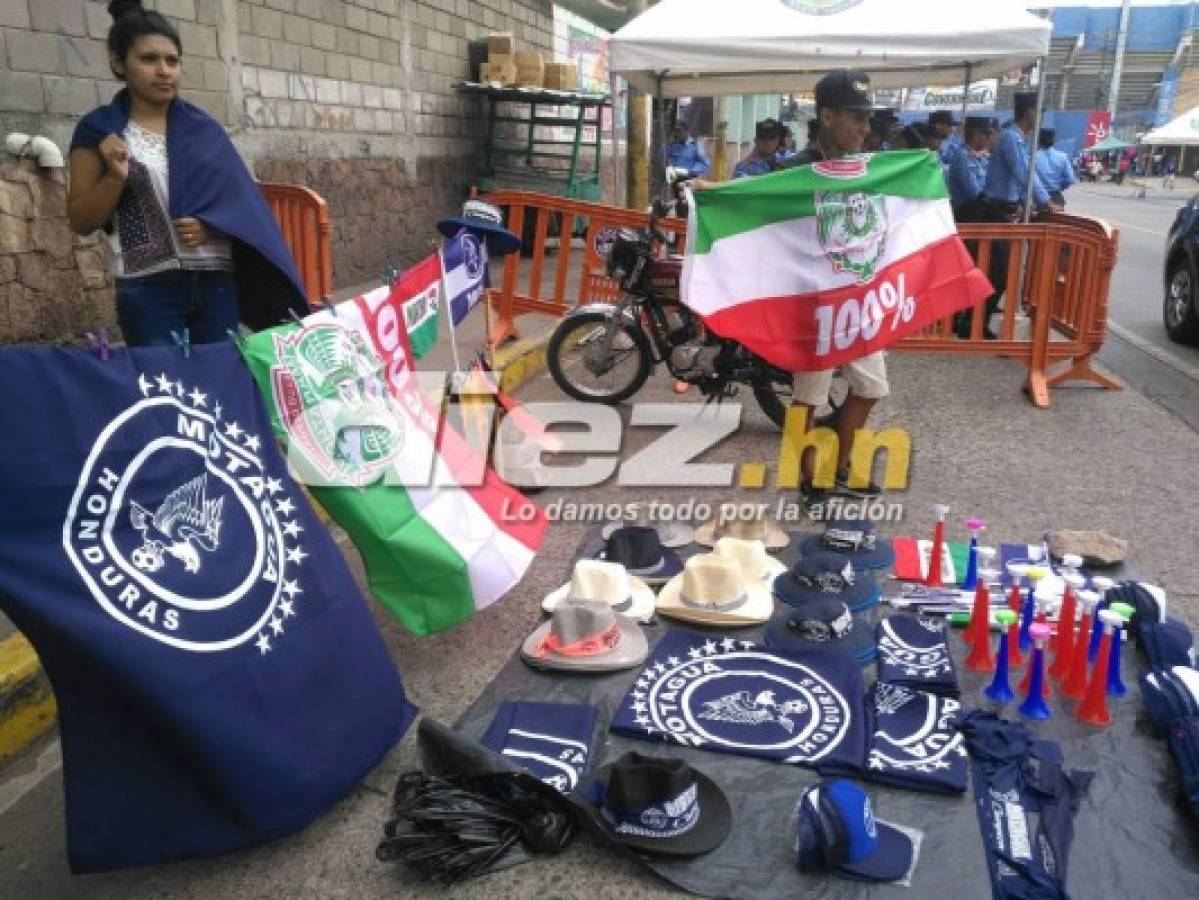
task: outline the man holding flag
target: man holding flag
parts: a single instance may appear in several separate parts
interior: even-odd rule
[[[834,369],[841,368],[851,390],[836,419],[838,446],[835,459],[821,462],[800,437],[800,491],[809,512],[814,513],[832,492],[867,498],[880,492],[867,469],[850,471],[854,441],[876,402],[890,392],[882,351],[898,340],[985,298],[992,290],[958,236],[939,159],[925,150],[862,154],[872,109],[869,77],[862,71],[836,70],[823,77],[814,88],[819,126],[814,146],[782,163],[774,174],[712,186],[695,194],[695,233],[688,238],[681,297],[714,333],[738,342],[778,368],[793,374],[793,401],[808,430],[814,410],[827,401]]]
[[[809,448],[801,460],[801,496],[810,509],[821,504],[833,493],[869,498],[882,492],[875,483],[850,486],[849,465],[855,432],[864,426],[873,406],[890,392],[883,352],[876,351],[845,364],[841,369],[850,386],[850,392],[837,414],[835,425],[839,442],[835,479],[832,491],[814,486],[815,451]],[[870,128],[870,116],[875,108],[871,99],[869,75],[860,71],[836,70],[823,77],[815,87],[817,117],[820,124],[814,146],[785,161],[783,168],[806,165],[823,160],[835,160],[860,152]],[[793,405],[804,410],[805,429],[811,429],[816,409],[827,403],[834,369],[796,373],[793,382]]]

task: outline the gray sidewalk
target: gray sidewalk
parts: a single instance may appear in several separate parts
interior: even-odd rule
[[[1199,624],[1199,576],[1195,571],[1194,505],[1199,496],[1199,435],[1141,394],[1080,388],[1054,391],[1052,410],[1036,410],[1019,391],[1024,371],[1016,364],[997,359],[926,356],[905,353],[889,355],[893,395],[879,405],[871,426],[904,428],[912,434],[911,487],[891,498],[905,503],[906,520],[881,526],[886,535],[931,536],[934,503],[950,504],[951,537],[962,538],[967,516],[983,516],[989,541],[1035,541],[1051,528],[1103,528],[1132,542],[1132,563],[1168,591],[1172,608]],[[65,869],[62,784],[56,772],[0,813],[0,897],[447,897],[566,897],[593,898],[668,895],[660,883],[581,838],[565,853],[444,892],[411,884],[403,871],[373,858],[396,775],[417,765],[412,733],[357,790],[303,832],[259,848],[219,858],[74,880]],[[565,568],[587,525],[556,522],[524,581],[506,598],[448,634],[413,638],[374,604],[375,615],[412,696],[427,716],[451,723],[480,692],[538,619],[541,597],[564,579]],[[779,435],[747,396],[740,431],[694,462],[776,461]],[[680,501],[699,491],[608,485],[545,494],[538,499],[547,504],[560,495],[577,502],[625,502],[652,497]],[[694,393],[677,398],[661,371],[637,399],[701,405]],[[520,389],[524,401],[563,399],[548,377],[541,374]],[[702,491],[704,501],[757,499],[774,504],[778,491],[741,492],[731,489]],[[624,432],[622,459],[660,435],[661,429],[636,428]],[[1083,815],[1119,815],[1118,796],[1085,800]],[[965,885],[959,897],[990,897],[988,885]],[[446,351],[443,345],[421,367],[434,368]],[[1075,845],[1074,861],[1087,859],[1087,847]]]

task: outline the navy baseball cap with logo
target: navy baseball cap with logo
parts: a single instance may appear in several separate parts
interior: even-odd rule
[[[773,591],[778,598],[795,607],[813,600],[824,599],[838,600],[848,606],[851,612],[860,612],[876,604],[882,593],[872,577],[856,573],[852,561],[842,554],[828,551],[818,551],[807,554],[787,572],[777,577],[773,584]]]
[[[832,71],[819,80],[815,86],[815,101],[817,110],[826,109],[846,109],[873,112],[876,108],[871,99],[871,84],[869,75],[863,71],[846,69]]]
[[[796,812],[797,837],[796,844],[798,869],[807,872],[827,872],[853,880],[877,882],[895,881],[904,877],[911,868],[914,852],[911,840],[898,829],[876,822],[869,796],[858,784],[847,780],[836,780],[809,787],[801,796]]]
[[[865,664],[875,659],[876,651],[873,629],[851,613],[845,603],[832,598],[817,598],[794,608],[786,606],[770,620],[765,632],[765,644],[772,649],[787,653],[793,653],[813,649],[830,649],[844,652],[854,657],[860,663]]]

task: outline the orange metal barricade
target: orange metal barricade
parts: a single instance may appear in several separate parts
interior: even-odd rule
[[[325,200],[313,190],[299,185],[272,183],[259,183],[259,187],[278,223],[298,269],[307,298],[312,305],[324,305],[331,298],[333,287],[331,248],[331,224]]]
[[[950,316],[896,343],[893,350],[1000,356],[1024,362],[1029,369],[1025,388],[1036,406],[1049,407],[1049,389],[1068,380],[1084,380],[1106,388],[1120,388],[1119,383],[1094,370],[1091,363],[1105,340],[1108,292],[1119,236],[1100,222],[1079,216],[1058,215],[1030,224],[962,224],[959,234],[975,246],[979,268],[987,273],[996,242],[1003,241],[1010,247],[1006,293],[997,341],[983,337],[983,315],[972,315],[970,337],[956,337]],[[645,228],[649,215],[626,209],[528,192],[502,191],[488,195],[487,200],[507,209],[508,228],[521,235],[527,217],[536,216],[531,257],[524,264],[516,254],[505,258],[500,288],[492,293],[497,313],[490,336],[495,344],[517,336],[516,316],[530,312],[562,316],[581,303],[616,300],[620,289],[604,275],[604,245],[619,227]],[[571,233],[560,234],[555,251],[548,237],[552,224],[573,223],[572,232],[583,237],[583,248],[572,247]],[[658,227],[677,238],[681,249],[687,234],[684,220],[665,218]],[[1067,363],[1052,373],[1049,367]]]
[[[644,228],[649,222],[648,214],[617,207],[530,192],[500,191],[487,195],[486,200],[507,209],[507,228],[519,235],[525,232],[526,218],[534,216],[532,254],[524,284],[518,284],[522,258],[514,254],[505,258],[499,291],[493,293],[498,313],[491,329],[491,341],[496,344],[517,336],[515,316],[532,312],[561,316],[579,304],[617,298],[619,290],[604,278],[604,246],[621,227]],[[658,226],[665,234],[679,237],[678,250],[683,251],[687,225],[682,219],[668,218],[659,221]],[[582,236],[583,248],[573,246],[573,236]],[[556,241],[550,239],[551,226],[558,232]]]

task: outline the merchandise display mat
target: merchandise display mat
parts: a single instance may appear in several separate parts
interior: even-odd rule
[[[794,808],[803,789],[821,779],[814,770],[775,762],[623,737],[609,732],[607,727],[641,667],[606,675],[538,672],[521,661],[519,648],[454,726],[467,737],[479,740],[504,700],[533,700],[595,704],[599,712],[589,769],[602,765],[632,749],[644,754],[679,757],[714,779],[727,794],[734,812],[733,831],[725,843],[709,854],[691,859],[639,856],[647,867],[681,888],[703,896],[747,898],[840,897],[925,897],[984,898],[992,896],[972,789],[954,796],[921,793],[863,782],[872,798],[877,819],[924,832],[910,886],[860,883],[799,872],[795,864]],[[1072,897],[1149,898],[1199,896],[1199,824],[1180,799],[1175,765],[1163,740],[1155,736],[1141,702],[1138,681],[1146,662],[1136,647],[1126,646],[1122,657],[1127,696],[1109,699],[1114,724],[1101,730],[1077,721],[1055,690],[1049,702],[1052,719],[1028,723],[1034,737],[1060,742],[1068,769],[1091,770],[1096,774],[1075,818],[1067,886]],[[990,677],[964,670],[965,646],[959,629],[949,629],[949,645],[956,661],[963,708],[992,708],[981,692]],[[764,628],[724,629],[686,625],[687,630],[758,643]],[[575,558],[594,555],[604,544],[597,524],[582,539]],[[645,627],[651,648],[673,625],[661,619]],[[778,556],[789,564],[798,558],[797,545],[811,533],[798,533]],[[898,593],[898,581],[877,572],[885,596]],[[891,608],[881,603],[864,616],[872,623],[891,613]],[[999,714],[1022,722],[1012,703]],[[875,680],[873,662],[863,672],[867,687]],[[684,557],[707,550],[693,544],[679,552]]]

